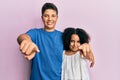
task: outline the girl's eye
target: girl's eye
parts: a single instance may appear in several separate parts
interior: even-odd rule
[[[74,42],[74,40],[70,40],[70,42]]]

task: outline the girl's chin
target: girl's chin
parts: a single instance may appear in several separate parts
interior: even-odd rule
[[[73,52],[77,52],[79,50],[72,50]]]

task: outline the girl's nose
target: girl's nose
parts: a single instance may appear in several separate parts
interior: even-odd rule
[[[74,45],[77,46],[77,43],[75,41]]]

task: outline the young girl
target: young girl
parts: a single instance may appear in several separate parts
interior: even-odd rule
[[[63,41],[64,47],[63,56],[62,71],[61,80],[90,80],[89,78],[89,74],[87,69],[86,60],[85,58],[82,58],[83,54],[82,56],[82,51],[79,50],[80,45],[84,43],[89,43],[90,38],[88,34],[82,29],[78,28],[77,29],[73,28],[68,28],[64,30],[63,34],[62,38],[63,36]]]

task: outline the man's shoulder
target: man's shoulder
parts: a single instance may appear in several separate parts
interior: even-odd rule
[[[42,28],[32,28],[27,31],[28,32],[35,32],[42,31]]]
[[[60,30],[55,29],[57,31],[55,32],[62,33]]]
[[[39,30],[42,30],[44,28],[32,28],[29,30],[37,30],[35,31]]]

